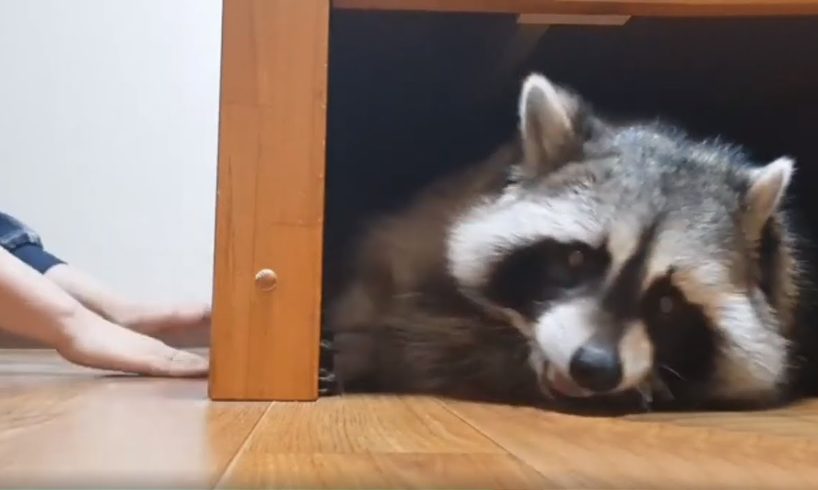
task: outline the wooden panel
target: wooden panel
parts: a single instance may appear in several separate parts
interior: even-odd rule
[[[771,412],[756,413],[752,412],[746,412],[682,413],[656,413],[645,415],[631,416],[627,419],[639,422],[664,423],[682,426],[710,428],[725,431],[770,435],[796,437],[818,442],[818,426],[812,423],[806,423],[788,410],[779,413]]]
[[[441,453],[501,454],[503,450],[495,443],[451,413],[437,399],[408,396],[349,395],[323,398],[312,404],[286,403],[274,403],[242,451],[246,454],[278,454],[295,453],[302,454]]]
[[[317,398],[318,368],[318,347],[320,342],[322,245],[322,228],[281,225],[259,229],[256,239],[256,269],[269,267],[278,273],[278,286],[271,292],[253,292],[250,323],[253,328],[248,334],[246,343],[237,358],[245,360],[245,392],[235,392],[231,399],[248,397],[275,400],[305,400]]]
[[[573,488],[812,488],[818,485],[818,441],[810,438],[792,438],[791,433],[759,430],[744,432],[731,428],[724,430],[717,426],[684,426],[671,423],[636,422],[610,418],[597,418],[563,415],[530,408],[518,408],[451,402],[446,403],[453,411],[544,476],[549,484]],[[758,418],[758,424],[771,424],[762,416]]]
[[[243,457],[232,472],[219,484],[218,488],[259,488],[336,489],[340,488],[371,489],[448,489],[542,489],[549,488],[542,477],[535,471],[508,455],[431,454],[268,454]]]
[[[283,103],[260,109],[260,139],[258,143],[258,158],[256,218],[259,229],[275,224],[292,224],[308,226],[321,225],[323,221],[325,162],[325,107],[313,117],[295,117],[282,121],[283,114],[298,113],[298,104],[290,105]],[[282,98],[294,95],[281,94]],[[300,100],[310,100],[306,95]],[[325,104],[323,95],[320,104]]]
[[[334,6],[338,8],[361,9],[406,10],[515,13],[552,13],[653,16],[737,16],[760,15],[811,15],[818,14],[818,1],[812,0],[652,0],[633,1],[622,0],[334,0]]]
[[[543,488],[543,480],[535,471],[512,458],[496,444],[446,409],[437,399],[422,397],[375,396],[347,396],[321,399],[314,404],[273,403],[220,483],[224,488],[452,488]]]
[[[30,350],[26,352],[0,351],[0,488],[210,488],[216,483],[270,403],[209,403],[206,396],[206,383],[202,380],[149,379],[126,376],[99,376],[107,373],[71,366],[51,352]]]
[[[207,402],[203,380],[142,378],[102,372],[70,365],[51,351],[0,351],[0,488],[230,488],[487,488],[506,489],[583,488],[818,488],[818,431],[818,399],[769,411],[734,413],[654,413],[630,415],[625,418],[577,417],[530,408],[449,401],[429,397],[364,395],[326,398],[311,404],[295,403]]]
[[[213,399],[311,400],[317,398],[318,339],[320,334],[321,282],[329,12],[329,0],[225,0],[224,5],[219,169],[210,394]],[[276,271],[280,281],[273,291],[260,291],[253,282],[257,271],[267,268]]]

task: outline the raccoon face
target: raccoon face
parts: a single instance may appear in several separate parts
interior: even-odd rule
[[[519,106],[524,159],[511,169],[512,180],[502,193],[477,204],[455,219],[448,238],[448,262],[452,276],[467,294],[501,311],[531,340],[531,363],[546,393],[568,397],[591,397],[652,389],[680,403],[737,402],[767,402],[779,396],[787,366],[787,344],[783,332],[791,284],[769,264],[770,258],[782,268],[787,256],[781,246],[760,254],[760,245],[777,225],[776,212],[792,173],[792,161],[782,158],[759,168],[749,167],[734,150],[693,142],[650,126],[611,126],[592,115],[578,97],[534,74],[524,84]]]

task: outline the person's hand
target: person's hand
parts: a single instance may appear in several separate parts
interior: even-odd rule
[[[90,367],[154,376],[164,376],[185,377],[206,375],[208,371],[208,360],[198,355],[171,347],[156,339],[120,326],[103,319],[92,312],[83,308],[75,313],[75,317],[66,320],[66,333],[55,347],[60,354],[69,361]]]
[[[202,376],[208,372],[208,360],[200,356],[175,349],[156,339],[116,324],[91,311],[55,283],[28,266],[0,246],[0,327],[18,335],[39,341],[54,348],[69,361],[90,367],[156,376]]]

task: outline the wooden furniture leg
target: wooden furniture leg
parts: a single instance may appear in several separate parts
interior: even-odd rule
[[[320,329],[329,13],[330,0],[224,0],[219,160],[210,388],[210,398],[222,400],[316,400]]]

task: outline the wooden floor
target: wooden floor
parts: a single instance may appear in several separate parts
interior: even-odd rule
[[[237,488],[516,488],[818,488],[818,402],[809,402],[782,410],[749,414],[651,414],[614,419],[561,415],[534,409],[474,404],[418,397],[350,397],[323,399],[315,403],[212,403],[207,400],[204,380],[168,380],[106,375],[67,365],[48,352],[0,351],[0,487]]]

